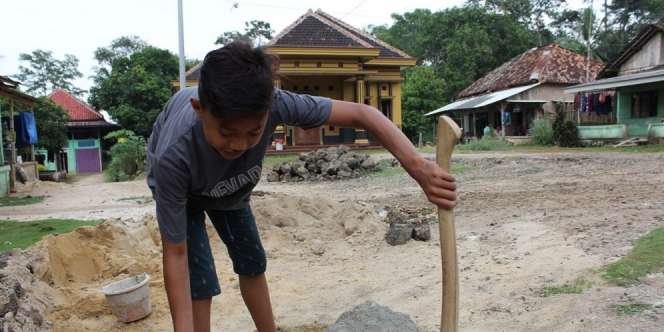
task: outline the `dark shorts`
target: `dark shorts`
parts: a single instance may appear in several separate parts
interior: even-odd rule
[[[235,273],[245,276],[255,276],[264,273],[266,269],[266,257],[264,249],[261,243],[254,217],[250,208],[246,208],[238,210],[227,211],[207,210],[188,210],[187,243],[191,293],[193,299],[205,299],[220,294],[220,289],[205,223],[205,212],[209,216],[215,229],[227,248]]]

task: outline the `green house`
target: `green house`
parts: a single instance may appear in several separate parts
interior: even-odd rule
[[[17,158],[17,150],[15,141],[16,135],[13,125],[15,119],[19,112],[29,110],[36,101],[33,97],[23,93],[18,90],[19,83],[5,76],[0,76],[0,96],[6,103],[0,103],[0,198],[8,195],[15,181],[15,173],[14,168]]]
[[[582,94],[607,92],[615,95],[616,109],[615,124],[600,126],[579,126],[579,132],[582,139],[617,139],[631,137],[654,138],[664,139],[664,23],[657,23],[647,27],[623,49],[619,56],[600,73],[597,80],[588,83],[576,85],[565,89],[566,93]]]

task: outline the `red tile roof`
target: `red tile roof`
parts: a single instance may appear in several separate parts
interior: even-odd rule
[[[66,90],[58,89],[53,91],[49,97],[55,104],[63,108],[69,116],[71,122],[84,121],[95,121],[99,120],[104,121],[103,116],[89,105],[69,93]]]
[[[586,77],[586,57],[582,55],[561,47],[555,43],[545,46],[531,49],[503,64],[476,81],[458,94],[458,98],[464,98],[472,96],[506,89],[538,82],[542,83],[563,84],[569,85],[587,82]],[[603,63],[591,59],[589,81],[594,80],[603,67]]]

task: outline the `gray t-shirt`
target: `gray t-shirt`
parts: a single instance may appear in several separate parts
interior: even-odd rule
[[[147,182],[155,197],[157,218],[162,236],[172,242],[180,242],[186,238],[187,218],[187,206],[196,206],[214,210],[233,210],[248,206],[250,193],[260,179],[262,167],[262,161],[276,126],[281,123],[308,129],[320,126],[328,120],[331,112],[331,99],[296,94],[276,89],[266,127],[259,143],[235,160],[226,160],[205,140],[201,123],[190,103],[190,97],[198,98],[197,88],[186,88],[176,93],[169,101],[164,110],[157,118],[147,148],[148,171]]]

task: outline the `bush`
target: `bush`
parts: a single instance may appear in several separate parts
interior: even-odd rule
[[[532,138],[534,144],[541,145],[554,145],[554,132],[552,127],[548,119],[544,118],[535,119],[529,131],[529,134]]]
[[[483,151],[506,150],[510,148],[510,144],[503,139],[497,138],[486,137],[478,140],[473,140],[465,144],[459,146],[459,150]]]
[[[558,143],[559,146],[564,147],[576,147],[580,146],[580,143],[578,135],[578,129],[575,123],[567,119],[564,123],[560,136],[560,140]]]
[[[130,180],[134,178],[145,170],[146,148],[146,143],[144,138],[136,135],[131,130],[120,130],[109,133],[104,139],[115,139],[117,143],[110,148],[111,161],[106,171],[106,176],[109,181],[117,182]]]
[[[558,146],[563,147],[575,147],[580,146],[580,143],[578,135],[578,129],[575,123],[569,120],[566,120],[565,114],[563,110],[562,104],[556,104],[556,117],[552,126],[553,132],[553,137],[554,141]]]

